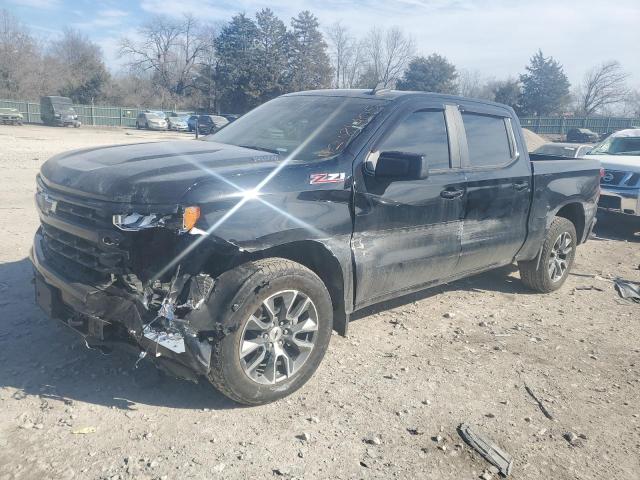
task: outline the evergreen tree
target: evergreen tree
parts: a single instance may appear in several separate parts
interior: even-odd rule
[[[561,64],[552,57],[545,57],[540,49],[531,59],[529,64],[526,68],[527,72],[519,77],[522,84],[521,106],[524,114],[541,116],[561,112],[569,100],[569,90],[570,84]]]
[[[215,41],[215,46],[218,60],[215,73],[215,80],[220,98],[217,104],[217,109],[222,112],[243,113],[252,108],[256,103],[260,95],[256,87],[255,69],[256,65],[256,47],[258,36],[258,29],[254,21],[243,14],[238,14],[224,27]]]
[[[285,24],[267,7],[256,14],[257,34],[255,67],[254,80],[258,93],[258,102],[262,103],[289,91],[288,80],[288,60],[290,39]]]
[[[458,76],[455,66],[444,57],[434,53],[427,57],[416,57],[410,63],[408,68],[403,77],[398,83],[399,90],[411,90],[455,94],[457,90],[456,80]]]
[[[308,11],[304,11],[292,20],[291,49],[289,62],[291,78],[291,88],[295,91],[330,87],[332,76],[332,70],[330,61],[327,51],[327,45],[320,30],[317,18]]]

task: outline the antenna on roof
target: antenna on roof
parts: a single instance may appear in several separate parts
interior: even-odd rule
[[[378,84],[368,93],[371,95],[375,95],[381,92],[388,91],[391,89],[387,88],[386,89],[384,82],[378,82]]]

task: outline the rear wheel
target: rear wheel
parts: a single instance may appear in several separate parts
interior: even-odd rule
[[[570,220],[557,216],[553,221],[545,238],[539,261],[536,259],[518,264],[523,283],[534,290],[544,293],[554,291],[560,288],[566,280],[574,261],[577,242],[575,227]]]
[[[231,291],[237,292],[224,310],[229,312],[228,333],[214,345],[211,362],[210,381],[221,392],[237,402],[250,405],[264,404],[291,394],[308,381],[318,367],[325,353],[331,336],[333,308],[329,294],[321,279],[307,268],[293,261],[277,258],[270,258],[241,265],[219,280],[238,285],[230,285]],[[210,310],[219,306],[209,305]]]

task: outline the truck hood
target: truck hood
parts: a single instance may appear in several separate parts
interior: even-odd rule
[[[588,155],[584,158],[599,160],[601,163],[602,168],[609,170],[616,170],[629,172],[640,173],[640,156],[634,155],[608,155]]]
[[[44,183],[52,188],[80,196],[106,201],[136,204],[177,204],[190,187],[202,182],[238,175],[249,169],[254,173],[258,164],[269,171],[278,164],[280,156],[255,150],[218,143],[195,141],[168,141],[99,147],[68,152],[53,157],[42,165],[41,174]]]

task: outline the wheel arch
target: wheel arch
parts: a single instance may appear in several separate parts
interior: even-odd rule
[[[578,243],[582,243],[585,230],[586,218],[584,207],[582,203],[578,202],[573,202],[564,205],[555,213],[554,217],[561,217],[566,219],[573,223],[576,231],[576,235]]]
[[[240,265],[250,261],[268,258],[282,258],[296,262],[306,267],[316,274],[325,285],[330,295],[333,308],[333,327],[340,335],[346,335],[349,317],[352,307],[350,282],[351,278],[351,263],[350,251],[341,252],[346,258],[338,258],[338,254],[328,245],[320,241],[310,240],[300,240],[249,251],[240,249],[237,245],[227,243],[226,248],[221,250],[219,245],[210,244],[201,249],[193,256],[200,257],[198,262],[199,268],[214,276],[218,276]]]
[[[303,240],[280,245],[252,253],[251,256],[259,258],[278,257],[297,262],[313,271],[324,283],[330,295],[333,306],[334,316],[334,328],[340,335],[346,335],[347,331],[348,317],[347,311],[348,307],[345,295],[350,291],[345,284],[345,275],[341,263],[332,251],[323,243],[310,240]]]

